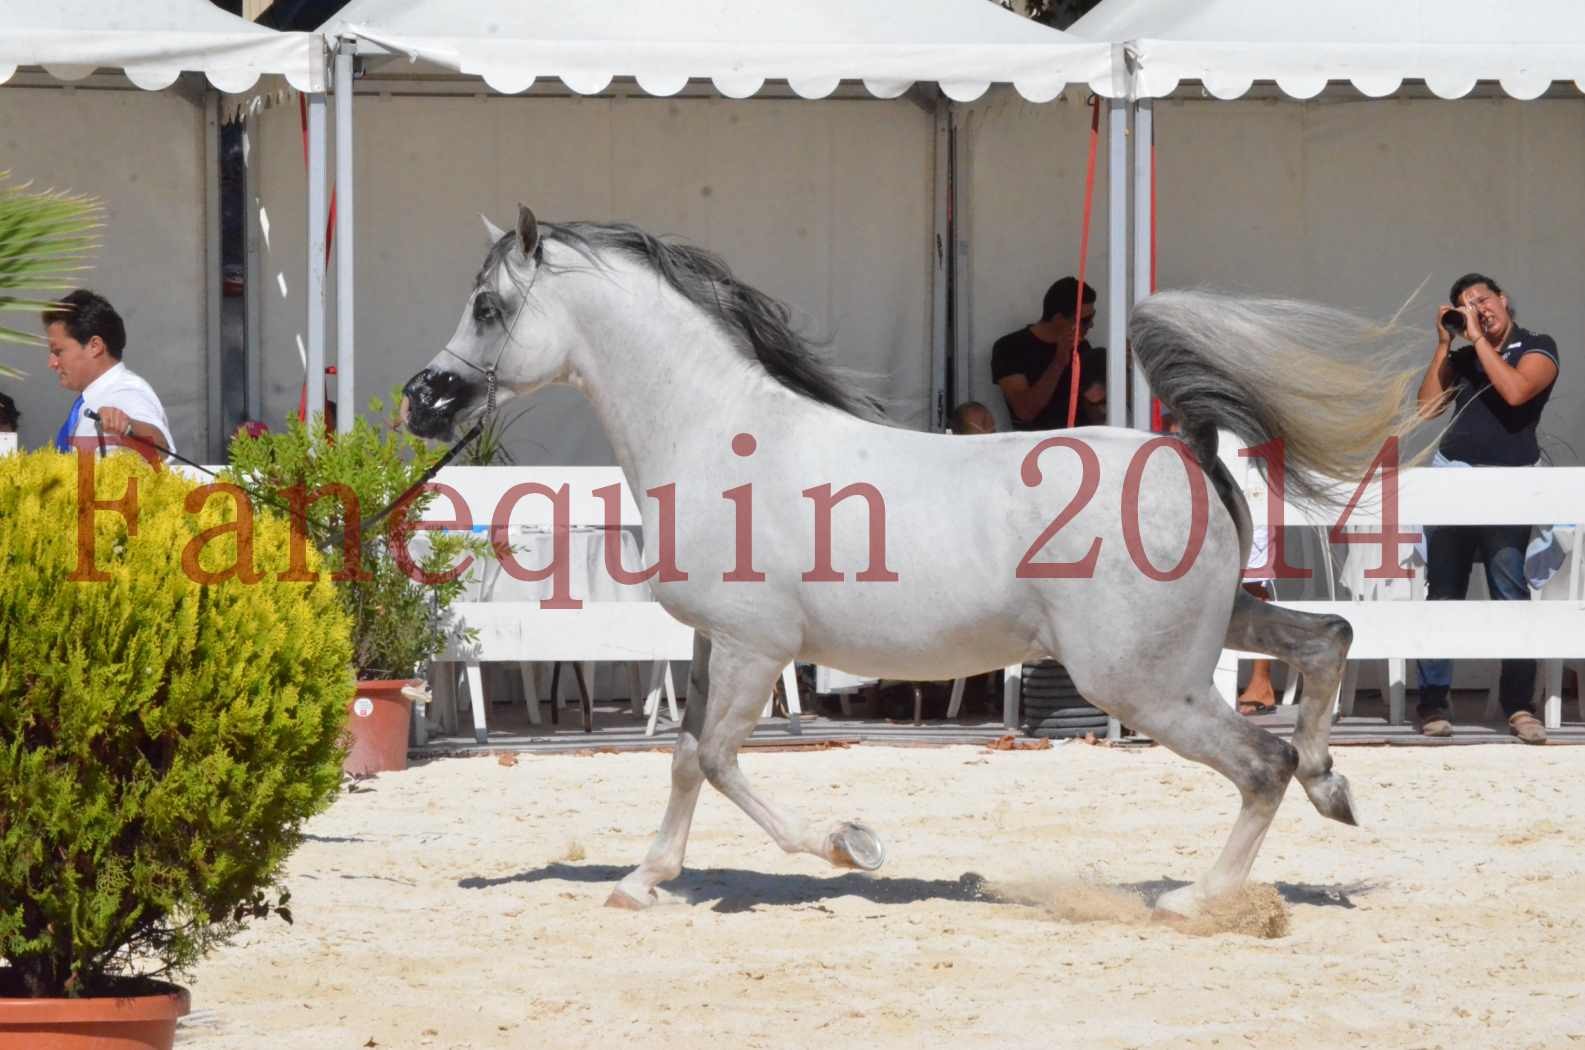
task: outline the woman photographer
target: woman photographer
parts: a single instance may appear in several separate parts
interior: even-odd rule
[[[1535,429],[1559,374],[1559,355],[1553,338],[1518,326],[1510,301],[1495,279],[1473,272],[1453,283],[1449,304],[1438,307],[1436,325],[1438,344],[1417,396],[1425,418],[1436,418],[1452,403],[1456,414],[1440,442],[1433,464],[1439,466],[1531,466],[1541,458]],[[1475,558],[1484,562],[1489,593],[1493,600],[1530,600],[1524,562],[1530,526],[1427,526],[1427,583],[1429,600],[1463,600]],[[1533,660],[1503,660],[1498,692],[1513,735],[1529,745],[1546,743],[1546,734],[1532,707],[1536,664]],[[1449,736],[1452,732],[1450,705],[1451,660],[1419,660],[1420,731],[1429,736]],[[1455,336],[1468,342],[1454,351]]]

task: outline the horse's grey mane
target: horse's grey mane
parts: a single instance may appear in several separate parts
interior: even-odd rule
[[[665,242],[631,224],[559,223],[539,222],[540,237],[568,245],[597,264],[596,252],[611,249],[652,267],[680,294],[721,323],[744,354],[750,353],[775,380],[801,395],[862,418],[881,421],[885,414],[879,402],[855,387],[854,379],[824,359],[791,327],[788,307],[755,288],[737,280],[723,260],[705,249],[685,244]],[[517,240],[510,232],[491,247],[476,284],[491,288],[490,276],[506,261]]]

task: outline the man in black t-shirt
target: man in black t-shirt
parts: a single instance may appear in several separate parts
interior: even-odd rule
[[[1080,296],[1080,281],[1070,276],[1054,282],[1045,294],[1041,320],[1003,336],[994,343],[992,354],[992,377],[1004,394],[1014,430],[1048,430],[1066,427],[1069,400],[1070,372],[1075,325],[1081,334],[1090,328],[1094,320],[1096,291],[1086,283]],[[1080,341],[1080,378],[1088,387],[1094,379],[1105,377],[1105,351]],[[1083,423],[1082,405],[1078,420]]]
[[[1495,280],[1474,272],[1461,278],[1451,287],[1450,302],[1437,310],[1438,345],[1419,391],[1419,402],[1427,417],[1437,416],[1452,402],[1457,414],[1440,442],[1436,462],[1484,466],[1530,466],[1540,458],[1535,428],[1558,377],[1560,360],[1554,339],[1517,326],[1510,302]],[[1442,526],[1426,528],[1428,599],[1464,600],[1474,560],[1478,557],[1484,562],[1490,596],[1496,600],[1530,600],[1524,562],[1531,526]],[[1513,734],[1528,744],[1546,743],[1546,734],[1532,707],[1536,666],[1533,660],[1502,660],[1499,695]],[[1451,681],[1451,660],[1420,660],[1419,669],[1421,732],[1432,736],[1451,736],[1448,697]],[[1468,344],[1452,350],[1454,338],[1443,318],[1458,323]]]

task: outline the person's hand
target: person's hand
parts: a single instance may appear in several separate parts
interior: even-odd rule
[[[133,419],[123,411],[117,408],[108,406],[100,409],[98,414],[100,425],[105,434],[123,437],[130,435]]]
[[[1459,308],[1465,319],[1465,337],[1473,344],[1483,337],[1484,333],[1478,312],[1474,307],[1467,306]]]

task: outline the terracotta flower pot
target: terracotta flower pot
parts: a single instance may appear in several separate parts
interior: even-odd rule
[[[190,997],[185,988],[159,983],[167,991],[124,997],[38,999],[26,998],[0,998],[0,1050],[172,1050],[178,1019],[190,1011]]]
[[[347,773],[361,774],[407,769],[407,752],[411,718],[410,701],[401,693],[402,687],[420,684],[414,679],[396,680],[361,680],[357,682],[355,696],[348,709],[348,732],[352,743],[342,769]]]

